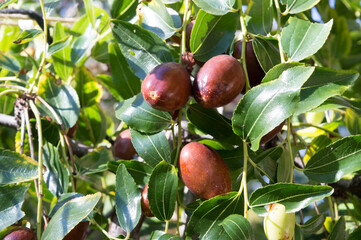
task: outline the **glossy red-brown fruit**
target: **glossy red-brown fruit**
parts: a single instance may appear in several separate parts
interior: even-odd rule
[[[3,240],[37,240],[36,233],[30,229],[25,227],[19,227],[12,230],[12,231],[5,236],[4,236]]]
[[[277,126],[272,130],[271,131],[261,138],[260,143],[260,144],[264,144],[268,142],[274,138],[282,129],[283,125],[284,127],[285,121],[284,121],[279,125]]]
[[[132,159],[135,154],[136,154],[136,150],[135,150],[133,145],[131,141],[131,138],[130,129],[126,129],[119,134],[113,145],[113,155],[119,158],[124,160],[128,160]]]
[[[199,142],[191,142],[184,146],[180,154],[180,168],[182,179],[191,192],[204,199],[209,199],[215,196],[227,193],[232,190],[231,180],[229,170],[226,164],[219,154],[214,150]]]
[[[207,61],[199,71],[193,85],[193,94],[197,102],[205,108],[213,108],[222,106],[232,101],[242,90],[245,84],[245,75],[242,67],[238,60],[231,56],[227,55],[218,55]]]
[[[186,69],[182,65],[178,63],[172,62],[168,62],[157,66],[147,75],[142,84],[141,89],[143,97],[149,105],[156,109],[163,111],[174,111],[179,109],[183,107],[186,103],[191,93],[191,85],[190,76]]]
[[[249,78],[250,86],[253,87],[259,85],[262,81],[263,77],[264,78],[265,74],[262,68],[259,63],[254,51],[252,43],[253,39],[249,40],[251,41],[246,42],[246,48],[245,56],[248,76]],[[233,56],[238,59],[241,59],[242,53],[242,41],[240,40],[234,44],[234,47]]]
[[[144,189],[142,193],[141,204],[141,208],[144,214],[148,217],[152,217],[154,216],[150,209],[148,197],[148,184],[147,184]]]
[[[85,222],[81,222],[72,229],[63,239],[64,240],[85,240],[88,234],[89,228],[89,221],[83,221]]]
[[[187,24],[186,31],[186,49],[190,51],[190,42],[191,34],[193,27],[195,23],[195,20],[193,20]]]

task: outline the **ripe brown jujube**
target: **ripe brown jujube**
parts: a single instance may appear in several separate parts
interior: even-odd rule
[[[122,131],[117,138],[114,143],[113,148],[113,155],[117,157],[124,160],[131,160],[135,153],[136,155],[136,150],[135,150],[133,145],[131,141],[131,138],[130,129],[125,129],[127,130]]]
[[[191,34],[193,27],[195,23],[195,20],[193,20],[187,24],[186,31],[186,49],[189,50],[190,50],[190,42]]]
[[[209,199],[215,196],[227,193],[232,190],[231,181],[229,170],[226,164],[219,154],[214,150],[199,142],[192,142],[184,146],[180,154],[180,168],[182,179],[191,192],[204,199]]]
[[[238,60],[231,56],[227,55],[218,55],[207,61],[199,71],[193,85],[193,94],[197,102],[205,108],[213,108],[222,106],[232,101],[242,90],[245,84],[245,75],[242,67]]]
[[[249,40],[251,41],[246,42],[245,52],[246,66],[250,84],[251,88],[252,87],[259,85],[262,81],[262,80],[265,75],[265,74],[257,59],[252,45],[253,39]],[[234,44],[233,56],[237,59],[241,59],[242,53],[242,41],[240,40]]]
[[[190,76],[186,69],[182,65],[178,63],[172,62],[168,62],[157,66],[150,72],[148,74],[144,80],[141,89],[143,97],[148,104],[154,108],[163,111],[173,111],[177,110],[181,108],[186,104],[191,93],[191,85]]]
[[[266,143],[272,139],[281,131],[283,126],[284,126],[285,122],[284,120],[280,125],[277,126],[272,130],[261,138],[260,142],[261,144],[265,144]]]
[[[141,203],[141,207],[144,214],[148,217],[152,217],[154,216],[150,209],[148,197],[148,184],[147,184],[144,189],[142,193]]]
[[[63,240],[85,240],[88,234],[89,228],[89,221],[83,221],[85,222],[81,222],[77,225],[65,236]]]
[[[37,240],[36,233],[30,229],[25,227],[17,227],[9,233],[2,239],[5,240]]]

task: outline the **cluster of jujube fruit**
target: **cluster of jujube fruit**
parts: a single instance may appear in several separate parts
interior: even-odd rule
[[[160,64],[149,72],[142,83],[141,90],[143,98],[149,105],[155,109],[169,112],[173,115],[186,104],[191,96],[204,108],[214,108],[223,106],[229,103],[239,95],[244,89],[246,82],[245,73],[242,64],[236,59],[240,59],[242,54],[242,41],[237,41],[234,46],[233,56],[224,54],[215,56],[204,63],[198,62],[201,67],[192,83],[190,67],[174,62],[168,62]],[[184,146],[180,153],[179,164],[181,176],[185,184],[191,192],[203,199],[209,199],[215,196],[230,192],[232,188],[230,173],[226,163],[216,151],[202,143],[196,142],[191,142]],[[252,39],[246,43],[246,50],[245,55],[250,85],[252,87],[260,84],[265,74],[260,65],[254,52],[252,44]],[[116,140],[113,148],[113,152],[116,157],[123,159],[131,159],[136,153],[131,141],[130,131],[128,129],[120,133]],[[148,185],[143,189],[141,205],[144,214],[150,217],[154,215],[150,212],[148,197]],[[261,139],[261,143],[265,143],[274,137],[281,130],[283,123]],[[186,32],[186,48],[189,50],[190,35],[195,21],[191,21],[187,27]],[[187,52],[187,57],[192,57],[191,53]],[[196,60],[192,59],[192,64],[195,64]]]

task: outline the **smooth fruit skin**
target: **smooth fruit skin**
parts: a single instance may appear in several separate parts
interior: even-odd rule
[[[122,131],[117,138],[114,143],[113,148],[113,155],[119,158],[119,159],[128,160],[132,159],[135,154],[136,154],[136,150],[135,150],[133,145],[131,141],[131,138],[130,129],[125,129],[127,130]]]
[[[182,65],[178,63],[172,62],[168,62],[157,66],[147,75],[142,84],[141,89],[143,97],[149,105],[156,109],[163,111],[173,111],[177,110],[181,108],[186,104],[191,93],[191,85],[190,76],[186,69]]]
[[[195,23],[195,20],[193,20],[187,24],[186,31],[186,49],[189,50],[190,50],[190,42],[191,34],[193,27]]]
[[[259,85],[262,81],[263,77],[264,78],[265,74],[262,68],[259,63],[254,51],[252,43],[253,39],[249,40],[251,41],[246,42],[246,53],[245,51],[246,66],[250,84],[251,88],[252,87]],[[235,42],[234,47],[233,56],[237,59],[241,59],[242,51],[242,40]]]
[[[13,230],[2,239],[5,240],[37,240],[36,233],[30,229],[25,227],[18,227]]]
[[[268,142],[274,138],[282,129],[283,125],[284,127],[285,121],[284,121],[279,125],[277,126],[272,130],[261,138],[260,143],[263,144],[267,143]]]
[[[207,61],[199,71],[193,85],[193,94],[197,102],[205,108],[213,108],[222,106],[232,101],[242,90],[245,84],[245,75],[242,67],[238,60],[231,56],[227,55],[218,55]]]
[[[290,240],[294,239],[295,223],[295,213],[286,213],[284,205],[277,203],[273,203],[275,204],[270,205],[268,211],[268,216],[265,217],[264,222],[264,230],[268,240]]]
[[[180,168],[182,179],[191,192],[204,199],[209,199],[216,196],[230,192],[232,189],[231,180],[229,170],[225,162],[216,151],[199,142],[192,142],[184,146],[180,154]]]
[[[89,221],[83,221],[85,222],[81,222],[77,225],[65,236],[63,240],[85,240],[88,234],[89,226]]]
[[[148,184],[147,184],[144,189],[142,193],[141,204],[141,208],[144,214],[148,217],[152,217],[154,216],[150,209],[150,207],[148,197]]]

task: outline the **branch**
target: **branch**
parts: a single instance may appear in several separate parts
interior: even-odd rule
[[[93,151],[94,149],[80,142],[70,138],[68,138],[72,149],[73,149],[74,154],[78,156],[79,157],[81,157]],[[0,113],[0,125],[17,129],[17,123],[14,116],[12,116]]]

